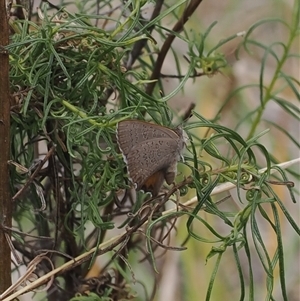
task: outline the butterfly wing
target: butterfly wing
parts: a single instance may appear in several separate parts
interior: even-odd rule
[[[130,179],[134,183],[137,190],[141,189],[152,192],[153,196],[157,195],[165,179],[168,184],[173,183],[177,169],[177,161],[179,161],[181,152],[184,147],[186,140],[184,136],[184,131],[180,128],[172,129],[162,126],[138,120],[125,120],[118,123],[117,128],[117,141],[127,167]]]
[[[159,138],[180,139],[182,136],[182,132],[178,129],[174,130],[167,127],[138,120],[125,120],[118,123],[117,128],[117,139],[119,147],[124,155],[126,156],[130,153],[132,148],[141,143],[145,141],[150,141],[148,140]]]
[[[124,158],[127,164],[128,172],[132,182],[136,184],[136,189],[138,190],[142,188],[145,183],[151,176],[159,171],[163,171],[165,178],[165,173],[171,168],[173,171],[175,168],[174,174],[173,181],[175,176],[176,170],[176,164],[179,159],[178,152],[178,139],[162,138],[157,138],[155,139],[148,140],[138,144],[131,148],[131,150]]]

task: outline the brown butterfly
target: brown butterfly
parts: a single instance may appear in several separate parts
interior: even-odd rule
[[[134,185],[136,190],[143,190],[146,192],[151,192],[152,196],[156,196],[159,192],[163,184],[164,180],[169,184],[173,184],[177,171],[177,162],[180,160],[181,154],[186,143],[187,137],[184,131],[180,128],[173,129],[163,126],[138,120],[125,120],[118,123],[117,128],[117,141],[127,167],[130,179]]]

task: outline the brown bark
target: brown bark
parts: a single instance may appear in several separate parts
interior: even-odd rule
[[[0,0],[0,224],[5,225],[7,227],[11,227],[12,213],[12,206],[10,194],[8,162],[10,154],[10,105],[9,82],[9,54],[4,48],[9,42],[8,19],[7,21],[6,0]],[[0,294],[11,285],[11,252],[7,242],[4,230],[0,225]]]

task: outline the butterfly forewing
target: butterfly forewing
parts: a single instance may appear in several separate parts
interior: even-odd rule
[[[118,143],[124,155],[126,155],[130,152],[131,148],[140,143],[152,139],[161,138],[165,138],[178,139],[179,135],[171,129],[166,127],[142,121],[136,120],[125,120],[118,123],[117,130],[117,135]]]

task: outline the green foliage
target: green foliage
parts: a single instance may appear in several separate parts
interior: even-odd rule
[[[216,258],[206,294],[206,300],[213,300],[213,288],[225,253],[232,252],[240,286],[239,300],[255,300],[255,277],[252,264],[253,251],[263,268],[266,281],[266,300],[274,300],[274,272],[279,267],[281,299],[288,300],[281,213],[299,236],[300,229],[270,181],[273,171],[277,171],[277,183],[286,184],[291,201],[296,202],[288,172],[279,167],[271,167],[279,161],[269,152],[264,143],[267,132],[259,129],[269,102],[274,102],[292,118],[299,121],[299,107],[281,97],[280,92],[288,86],[299,102],[298,80],[282,70],[287,59],[298,56],[291,52],[291,47],[299,33],[299,3],[295,2],[295,14],[289,23],[278,20],[265,20],[257,22],[245,34],[237,53],[244,49],[251,55],[254,46],[263,51],[259,81],[251,87],[258,87],[260,104],[245,112],[233,129],[221,125],[218,120],[229,101],[251,86],[239,87],[230,94],[214,118],[210,120],[193,111],[193,119],[184,123],[184,128],[190,138],[185,156],[184,178],[156,201],[138,191],[135,202],[125,190],[130,188],[123,160],[116,145],[115,128],[119,121],[129,118],[145,119],[170,127],[175,113],[168,104],[168,100],[181,91],[190,77],[213,76],[228,65],[220,48],[238,37],[233,35],[208,48],[207,43],[216,22],[200,34],[185,30],[179,33],[165,26],[162,21],[170,15],[175,23],[187,5],[186,1],[175,2],[147,23],[141,18],[141,1],[128,1],[119,10],[113,9],[114,15],[91,15],[86,7],[94,8],[89,1],[78,1],[76,14],[63,7],[53,13],[45,3],[40,12],[43,18],[35,21],[17,20],[11,23],[14,33],[9,46],[11,87],[14,98],[11,113],[11,161],[26,167],[26,172],[20,172],[15,166],[11,165],[11,189],[13,195],[28,183],[30,187],[17,197],[14,218],[18,228],[26,233],[34,231],[35,242],[27,242],[16,235],[16,247],[24,256],[26,263],[47,248],[55,267],[62,266],[62,259],[55,253],[64,254],[63,262],[83,254],[87,250],[100,246],[101,254],[114,250],[116,255],[110,257],[93,285],[83,282],[99,251],[85,257],[86,262],[63,273],[65,287],[53,286],[57,291],[70,290],[69,300],[118,300],[134,299],[135,289],[131,285],[138,259],[150,261],[157,272],[157,247],[179,251],[185,248],[170,246],[164,242],[179,217],[186,217],[186,243],[192,239],[213,245],[207,256],[208,262]],[[172,34],[187,46],[189,66],[182,76],[182,58],[173,50],[173,54],[178,73],[178,85],[167,95],[160,77],[157,81],[150,78],[157,58],[153,31],[165,39]],[[289,29],[288,41],[275,41],[271,46],[252,38],[253,32],[265,24],[276,21]],[[241,204],[240,210],[224,211],[212,196],[216,188],[227,182],[234,184],[237,189],[237,198]],[[181,194],[176,201],[182,203],[181,196],[194,194],[197,200],[193,208],[178,207],[176,212],[166,212],[165,203],[173,199],[179,189]],[[276,238],[275,252],[271,254],[264,240],[260,224],[271,228]],[[265,82],[265,66],[270,56],[276,60],[276,68],[269,83]],[[204,219],[202,210],[227,228],[221,232]],[[122,237],[110,242],[107,237],[115,236],[117,226],[126,230]],[[134,57],[133,48],[140,43],[146,43],[143,52]],[[276,125],[290,139],[292,144],[299,147],[299,143],[287,130]],[[90,294],[74,296],[83,285],[89,285]],[[129,262],[127,255],[140,250],[141,254],[135,262]],[[245,281],[245,264],[240,257],[246,255],[249,280]],[[250,126],[246,135],[240,135],[238,131],[245,124]],[[49,155],[47,163],[42,166],[35,161],[43,157]],[[101,278],[109,269],[113,270],[114,277]],[[207,129],[208,134],[199,136],[198,129]],[[157,84],[152,94],[148,89],[150,84]],[[207,229],[211,236],[205,237],[202,229]],[[42,266],[44,273],[49,272],[49,266]],[[111,4],[104,1],[102,5],[108,9]],[[105,21],[112,26],[106,30]],[[26,246],[33,254],[25,252]],[[46,209],[40,210],[45,201]],[[146,236],[147,250],[143,241]],[[40,172],[33,176],[38,167]],[[42,189],[43,198],[37,186]]]

